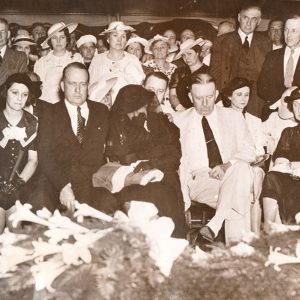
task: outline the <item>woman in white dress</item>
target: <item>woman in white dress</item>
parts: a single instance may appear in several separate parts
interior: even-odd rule
[[[82,62],[83,64],[83,59],[79,53],[72,54],[71,52],[67,50],[67,46],[70,41],[70,35],[76,28],[78,24],[72,23],[66,25],[62,22],[53,25],[49,28],[48,32],[48,36],[43,43],[42,47],[48,43],[52,50],[45,56],[40,58],[35,64],[34,68],[34,72],[38,74],[42,83],[42,94],[40,99],[46,101],[50,103],[56,103],[60,101],[60,97],[59,93],[60,89],[60,83],[62,75],[63,70],[69,63],[74,62]]]
[[[131,26],[127,26],[122,22],[117,21],[110,23],[108,29],[104,30],[101,34],[105,35],[110,47],[108,51],[94,56],[94,57],[89,68],[90,78],[90,85],[89,89],[90,99],[96,101],[104,103],[110,108],[114,102],[119,90],[123,87],[129,84],[141,84],[144,78],[144,73],[140,61],[136,56],[125,51],[126,44],[129,36],[134,30]],[[111,84],[108,91],[107,90],[103,96],[103,92],[94,92],[97,90],[103,85],[105,90],[105,86],[107,86]],[[116,80],[111,81],[112,77]]]
[[[266,138],[263,132],[262,121],[258,118],[247,112],[247,106],[249,99],[251,91],[251,83],[248,79],[236,77],[230,81],[226,87],[222,92],[220,96],[225,107],[230,107],[235,110],[239,111],[243,114],[249,130],[255,145],[256,156],[258,162],[264,156],[265,152],[264,147],[267,143]],[[265,174],[262,168],[258,166],[253,166],[253,199],[251,213],[251,228],[254,233],[259,236],[260,232],[261,215],[261,211],[260,204],[259,200],[262,188],[262,184]]]

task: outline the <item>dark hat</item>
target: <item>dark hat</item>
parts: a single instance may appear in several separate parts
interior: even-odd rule
[[[139,85],[130,84],[120,89],[115,101],[112,107],[111,111],[117,114],[122,115],[133,112],[137,110],[146,105],[151,104],[155,97],[155,93],[147,90],[143,87]]]
[[[288,103],[289,102],[296,100],[300,100],[300,88],[298,87],[292,91],[290,95],[290,96],[285,97],[284,101]]]
[[[28,76],[24,73],[16,73],[9,76],[6,81],[6,85],[10,85],[14,83],[24,84],[29,90],[31,93],[33,90],[33,86],[32,82]]]

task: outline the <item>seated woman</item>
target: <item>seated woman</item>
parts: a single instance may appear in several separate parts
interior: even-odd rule
[[[189,39],[180,45],[180,51],[175,59],[182,57],[186,65],[175,70],[174,74],[172,75],[169,87],[170,89],[170,100],[171,104],[176,111],[181,111],[194,106],[189,96],[189,86],[190,80],[192,75],[196,75],[202,72],[206,73],[209,71],[209,67],[202,63],[202,60],[200,56],[201,52],[201,45],[205,42],[201,39],[195,40]]]
[[[144,54],[144,49],[148,42],[147,40],[141,37],[132,34],[128,41],[127,42],[125,47],[125,51],[126,51],[129,53],[134,55],[141,61]]]
[[[25,203],[28,188],[27,183],[34,173],[37,166],[37,153],[35,149],[34,141],[36,137],[37,125],[37,119],[32,115],[23,109],[29,101],[32,90],[32,84],[28,76],[19,72],[8,77],[6,82],[2,87],[2,91],[0,117],[0,233],[2,233],[6,223],[5,217],[12,211],[15,201],[18,199]]]
[[[285,100],[288,104],[288,109],[293,112],[295,119],[298,124],[298,126],[285,128],[282,133],[276,149],[273,156],[274,166],[271,171],[266,174],[263,186],[262,194],[263,198],[264,224],[264,229],[266,233],[270,233],[270,223],[273,222],[277,223],[294,221],[294,217],[300,210],[300,203],[299,199],[300,189],[299,173],[300,167],[300,88],[298,87],[292,91],[291,95],[286,97]]]
[[[168,117],[161,113],[155,113],[156,108],[153,104],[155,97],[154,93],[145,89],[141,86],[137,85],[128,85],[121,89],[111,110],[111,125],[108,143],[107,152],[110,161],[118,161],[123,165],[127,165],[141,160],[143,162],[138,163],[133,172],[125,182],[125,187],[119,192],[113,195],[122,203],[133,200],[144,201],[154,203],[158,209],[161,216],[167,216],[172,218],[175,224],[175,230],[172,236],[181,237],[185,237],[187,230],[187,226],[185,220],[183,203],[178,174],[177,173],[181,156],[181,149],[179,139],[179,132],[176,126],[168,121]],[[140,179],[147,174],[150,170],[159,170],[163,173],[163,177],[161,181],[151,182],[146,185],[139,185]]]
[[[254,142],[256,155],[258,159],[264,155],[265,153],[264,147],[267,143],[266,138],[263,132],[262,121],[258,118],[247,112],[247,106],[249,99],[251,91],[251,85],[250,81],[244,78],[235,77],[231,80],[222,92],[220,96],[225,107],[230,107],[235,110],[239,111],[243,113],[250,133]],[[261,212],[259,200],[261,194],[263,178],[264,178],[264,172],[262,168],[258,166],[253,166],[253,178],[254,196],[251,214],[251,228],[259,237],[260,231]]]

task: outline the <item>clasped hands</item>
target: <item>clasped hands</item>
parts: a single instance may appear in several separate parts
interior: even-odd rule
[[[0,192],[4,193],[8,195],[12,194],[18,190],[21,186],[25,184],[24,180],[22,178],[18,177],[11,181],[7,181],[3,180],[0,181]]]
[[[210,177],[221,181],[224,177],[227,170],[231,165],[231,164],[232,163],[229,162],[219,165],[216,166],[209,171],[209,175]]]

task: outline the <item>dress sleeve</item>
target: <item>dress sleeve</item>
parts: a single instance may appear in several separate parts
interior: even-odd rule
[[[289,133],[292,131],[288,130],[291,128],[287,128],[282,131],[282,133],[280,139],[278,143],[275,151],[272,158],[274,162],[277,159],[275,158],[281,157],[291,160],[291,141],[292,135]]]

